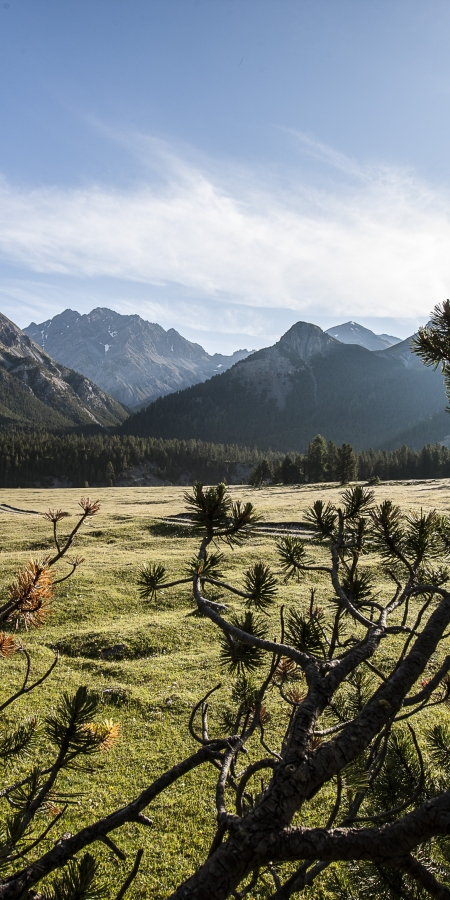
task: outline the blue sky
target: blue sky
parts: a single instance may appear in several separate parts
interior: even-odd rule
[[[200,342],[211,351],[268,345],[299,318],[327,327],[350,319],[404,337],[425,321],[433,305],[450,295],[450,64],[449,59],[450,3],[431,0],[121,0],[0,0],[0,309],[22,327],[70,307],[85,312],[99,305],[139,314]]]

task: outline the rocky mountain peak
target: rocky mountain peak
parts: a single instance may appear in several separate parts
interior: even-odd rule
[[[327,334],[318,326],[304,322],[297,322],[283,335],[275,346],[280,350],[288,350],[295,353],[299,358],[307,362],[314,356],[318,354],[326,356],[330,349],[338,343],[334,338]]]
[[[53,359],[83,374],[116,399],[130,407],[147,403],[159,396],[190,386],[232,366],[239,359],[245,358],[248,354],[246,350],[238,351],[231,356],[210,355],[198,344],[189,341],[173,328],[166,331],[158,324],[146,321],[136,314],[124,315],[108,308],[99,307],[84,315],[68,310],[40,324],[31,323],[25,330],[28,335],[49,353]]]
[[[358,344],[371,351],[381,351],[389,347],[399,343],[401,339],[384,333],[378,334],[354,321],[350,321],[340,325],[327,329],[326,333],[337,339],[339,341],[346,344]]]

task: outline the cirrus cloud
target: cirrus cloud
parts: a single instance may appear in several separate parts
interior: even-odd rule
[[[0,181],[0,258],[29,273],[90,278],[104,277],[157,286],[178,285],[206,300],[249,307],[290,309],[300,316],[367,317],[426,317],[432,305],[448,295],[450,284],[450,197],[446,191],[438,191],[411,174],[383,166],[361,166],[311,140],[309,150],[335,168],[335,178],[325,188],[311,187],[301,173],[280,184],[272,177],[228,169],[225,175],[185,161],[160,144],[158,148],[159,179],[146,180],[125,191],[101,184],[75,189],[61,187],[25,189]]]

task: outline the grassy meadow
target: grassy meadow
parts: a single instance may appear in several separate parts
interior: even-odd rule
[[[42,629],[21,635],[32,654],[35,674],[44,672],[57,648],[61,655],[55,671],[41,689],[14,706],[14,716],[44,715],[55,706],[60,690],[73,691],[80,683],[103,693],[102,716],[120,722],[121,740],[109,754],[103,754],[94,775],[73,772],[64,776],[64,789],[81,792],[79,802],[66,813],[63,830],[72,831],[129,800],[162,771],[195,750],[187,725],[192,706],[212,685],[223,682],[210,709],[211,734],[218,734],[234,680],[220,669],[217,633],[209,622],[193,615],[188,585],[162,592],[156,605],[140,599],[136,582],[138,566],[155,560],[165,564],[169,578],[181,576],[185,562],[196,552],[198,541],[182,526],[164,524],[163,518],[184,512],[183,487],[149,488],[103,488],[90,494],[101,502],[101,510],[81,531],[74,549],[86,559],[73,578],[59,586],[52,614]],[[101,857],[103,877],[111,885],[118,886],[131,866],[133,852],[141,846],[146,850],[141,869],[127,897],[163,899],[200,864],[211,841],[215,819],[214,790],[216,769],[204,766],[161,795],[147,811],[155,823],[150,830],[131,824],[113,836],[129,858],[121,863],[107,848],[93,849]],[[2,489],[0,503],[30,511],[27,515],[0,511],[0,542],[4,591],[18,569],[31,557],[41,559],[51,548],[51,524],[32,512],[44,513],[49,507],[60,507],[75,515],[81,490]],[[318,497],[337,502],[342,490],[333,484],[307,487],[276,486],[259,490],[243,487],[231,487],[234,499],[251,500],[269,522],[298,522],[311,502]],[[450,511],[450,481],[388,482],[374,488],[377,501],[390,497],[406,510],[425,508]],[[224,546],[226,579],[239,587],[239,574],[258,559],[270,562],[277,571],[274,535],[257,533],[248,543],[232,551]],[[317,585],[317,601],[325,606],[331,590],[317,574],[301,584],[280,582],[280,603],[308,603],[308,587]],[[273,692],[267,701],[273,715],[265,736],[276,750],[279,733],[286,721],[284,708]],[[2,698],[19,682],[24,662],[18,654],[3,662]],[[334,799],[331,786],[319,795],[301,821],[307,823],[313,814],[323,821]],[[395,647],[386,641],[379,653],[394,653]],[[73,518],[61,521],[62,535],[68,531]],[[274,636],[278,626],[278,610],[272,614]],[[366,563],[377,569],[377,559],[369,556]],[[241,609],[238,598],[229,605],[236,610]],[[268,897],[263,888],[254,898]],[[324,549],[317,548],[318,556],[324,558]],[[322,896],[317,888],[309,896]],[[381,596],[388,587],[381,582]],[[276,709],[283,710],[277,722]]]

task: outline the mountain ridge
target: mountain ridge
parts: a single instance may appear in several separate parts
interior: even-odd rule
[[[12,321],[0,313],[0,422],[3,426],[32,427],[44,427],[52,429],[64,429],[76,426],[114,427],[121,423],[128,414],[124,407],[79,373],[57,363]]]
[[[210,355],[199,344],[188,341],[173,328],[166,331],[158,324],[148,322],[136,314],[124,315],[99,306],[86,315],[69,309],[40,324],[32,323],[24,329],[25,333],[50,353],[53,358],[86,376],[114,398],[129,407],[146,405],[155,398],[205,380],[221,370],[225,370],[248,355],[248,350],[239,350],[230,356],[219,354]]]
[[[402,339],[386,334],[377,334],[354,321],[350,321],[328,329],[325,332],[343,343],[350,344],[358,344],[371,351],[383,350],[400,342]]]

